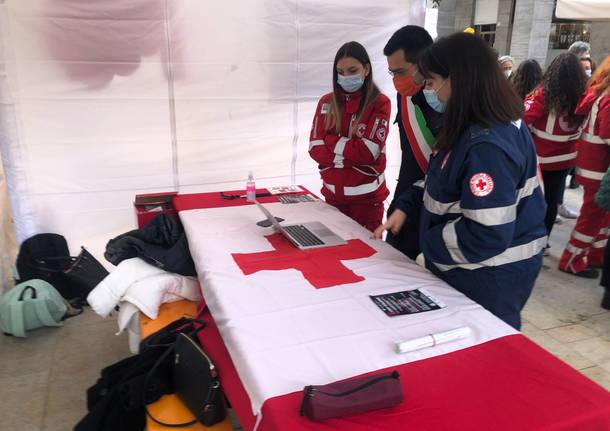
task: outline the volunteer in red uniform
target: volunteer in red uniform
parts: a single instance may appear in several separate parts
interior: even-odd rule
[[[318,163],[323,183],[321,191],[327,202],[368,229],[373,230],[381,223],[384,212],[383,202],[389,194],[386,184],[384,172],[386,167],[385,144],[388,131],[391,106],[389,98],[381,93],[373,81],[370,59],[364,47],[357,42],[348,42],[339,49],[335,57],[333,67],[333,92],[323,96],[317,105],[310,137],[309,154]]]
[[[610,213],[596,205],[594,201],[594,195],[598,191],[601,179],[610,166],[610,57],[607,57],[592,76],[588,90],[576,109],[576,114],[586,116],[582,129],[582,133],[577,143],[576,173],[578,183],[584,187],[584,195],[581,211],[570,239],[559,262],[559,269],[566,272],[589,278],[596,278],[599,272],[592,266],[602,266],[604,250],[608,240],[608,229],[610,225]]]
[[[558,209],[565,185],[566,177],[569,171],[574,165],[576,158],[576,143],[580,133],[579,128],[583,120],[582,116],[576,115],[574,111],[586,88],[586,77],[578,59],[574,54],[564,53],[555,58],[547,70],[540,86],[526,98],[524,120],[528,125],[533,137],[544,184],[545,198],[547,205],[545,224],[549,237],[556,218]]]

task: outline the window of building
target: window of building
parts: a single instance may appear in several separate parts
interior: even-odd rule
[[[493,47],[495,40],[496,28],[496,24],[487,24],[483,25],[475,25],[474,27],[477,34],[486,41],[489,45]]]
[[[579,41],[590,42],[590,24],[581,22],[559,22],[551,24],[551,29],[549,41],[549,49],[568,49],[572,43]]]

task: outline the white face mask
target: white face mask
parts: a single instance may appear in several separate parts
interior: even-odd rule
[[[510,77],[512,73],[512,69],[508,69],[503,71],[507,79],[508,78]]]
[[[590,69],[586,70],[585,71],[585,75],[590,78],[592,75],[592,70]]]

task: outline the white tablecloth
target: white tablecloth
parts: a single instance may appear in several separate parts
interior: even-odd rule
[[[359,239],[377,251],[372,257],[343,261],[343,264],[365,279],[361,282],[320,289],[313,287],[298,270],[261,271],[245,276],[232,257],[233,253],[252,253],[274,250],[265,236],[273,233],[271,229],[258,227],[255,223],[264,217],[254,205],[184,211],[180,213],[206,301],[252,403],[253,414],[258,414],[266,399],[300,390],[308,384],[323,384],[372,371],[448,353],[511,334],[516,331],[384,242],[370,239],[371,233],[332,207],[322,202],[293,204],[266,204],[269,211],[291,223],[320,221],[345,239]],[[407,290],[423,287],[446,305],[443,309],[405,316],[387,317],[368,296]],[[471,327],[472,335],[466,339],[404,354],[395,353],[395,342],[432,333],[441,332],[463,326]]]

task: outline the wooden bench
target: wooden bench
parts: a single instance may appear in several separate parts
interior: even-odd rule
[[[140,321],[141,337],[142,339],[155,332],[172,322],[182,317],[196,317],[197,311],[197,307],[196,303],[189,301],[184,300],[165,304],[160,307],[158,318],[153,320],[140,313]],[[164,396],[156,402],[148,406],[150,413],[158,419],[167,423],[180,423],[187,422],[193,419],[192,414],[175,394],[164,395]],[[187,427],[180,428],[181,430],[194,431],[232,431],[232,424],[228,417],[223,421],[210,427],[208,427],[200,423]],[[156,423],[147,417],[147,431],[163,431],[176,430],[176,428],[165,427]]]

